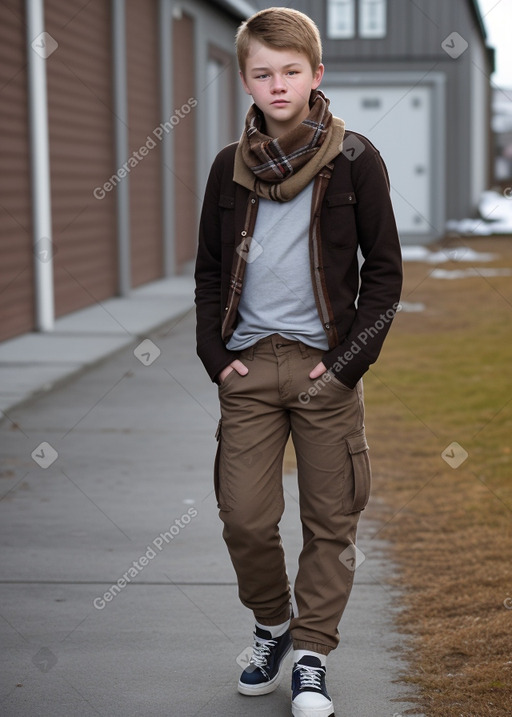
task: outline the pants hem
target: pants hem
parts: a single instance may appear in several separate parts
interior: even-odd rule
[[[323,655],[327,655],[335,648],[322,644],[315,642],[310,642],[303,640],[297,640],[293,639],[293,650],[306,650],[316,652]]]
[[[255,614],[254,616],[256,621],[262,625],[271,626],[281,625],[291,618],[291,611],[289,605],[287,608],[276,616],[271,618],[267,617],[260,617]]]

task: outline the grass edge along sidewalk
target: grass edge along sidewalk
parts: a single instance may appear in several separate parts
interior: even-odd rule
[[[463,266],[476,270],[452,281],[433,278],[434,265],[406,263],[403,300],[425,309],[420,313],[399,313],[378,362],[365,377],[367,426],[374,476],[371,509],[381,526],[378,536],[390,542],[404,604],[396,619],[403,638],[409,668],[401,679],[418,687],[421,707],[429,717],[509,717],[512,700],[512,473],[512,389],[510,328],[512,316],[512,283],[509,276],[490,277],[488,269],[512,269],[512,237],[463,241],[477,252],[494,252],[497,258],[480,272],[478,261]],[[445,272],[461,270],[460,262],[443,263]],[[293,449],[288,447],[286,457],[289,467],[293,466]]]
[[[409,671],[403,678],[421,688],[422,706],[430,717],[508,717],[512,700],[512,461],[512,389],[510,328],[512,317],[512,283],[510,277],[489,275],[474,262],[475,275],[453,281],[431,278],[433,267],[407,263],[403,299],[426,307],[421,314],[399,314],[379,362],[366,381],[368,432],[376,472],[375,493],[386,505],[381,536],[391,541],[394,558],[399,566],[405,608],[397,618],[400,629],[410,636]],[[473,250],[496,253],[496,261],[484,264],[486,269],[512,269],[512,238],[471,240]],[[443,264],[444,270],[459,270],[460,264]]]

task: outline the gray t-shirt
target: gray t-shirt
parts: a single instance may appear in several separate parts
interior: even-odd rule
[[[262,338],[277,333],[290,340],[298,340],[315,348],[328,349],[328,342],[317,311],[312,284],[309,253],[309,229],[313,184],[313,180],[293,200],[283,203],[260,198],[256,224],[247,259],[243,289],[239,305],[239,322],[227,345],[229,350],[241,350],[252,345]]]

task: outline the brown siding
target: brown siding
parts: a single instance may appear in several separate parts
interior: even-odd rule
[[[128,0],[126,24],[127,47],[128,103],[129,131],[129,157],[147,143],[148,134],[151,141],[147,144],[149,151],[130,172],[131,256],[132,282],[134,286],[160,278],[163,274],[163,244],[161,170],[161,144],[151,132],[160,124],[159,97],[158,8],[156,0]]]
[[[26,33],[23,0],[0,3],[0,220],[0,242],[2,249],[2,258],[0,264],[0,341],[34,329],[34,312],[32,230],[30,177],[29,140],[27,108],[27,82]]]
[[[196,139],[196,114],[193,110],[175,125],[173,130],[175,203],[175,239],[176,263],[179,271],[185,262],[192,260],[195,255],[197,224]],[[188,104],[190,98],[197,98],[195,80],[195,47],[194,22],[192,18],[184,14],[180,19],[173,18],[172,43],[173,65],[173,104],[175,111]]]
[[[111,35],[110,3],[99,0],[90,1],[74,0],[64,3],[60,0],[45,0],[45,29],[60,45],[47,61],[48,95],[50,139],[51,192],[53,219],[53,235],[56,251],[54,270],[56,315],[62,315],[113,295],[117,292],[117,268],[115,198],[114,190],[100,200],[93,197],[93,188],[102,186],[115,172],[113,137]]]

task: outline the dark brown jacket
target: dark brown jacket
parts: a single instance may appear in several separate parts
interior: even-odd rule
[[[322,362],[347,386],[352,388],[377,358],[398,306],[402,280],[401,250],[389,194],[389,182],[386,168],[376,148],[363,136],[346,131],[344,143],[357,148],[340,153],[328,167],[316,176],[313,194],[310,233],[310,251],[312,280],[317,306],[329,344]],[[212,166],[205,193],[199,231],[199,243],[196,266],[197,352],[212,380],[217,381],[218,375],[238,354],[227,349],[226,344],[236,325],[238,304],[243,285],[244,254],[256,220],[258,201],[256,194],[232,181],[236,143],[228,146],[218,154]],[[365,259],[359,271],[357,254],[358,247]],[[346,143],[351,134],[357,139]]]

